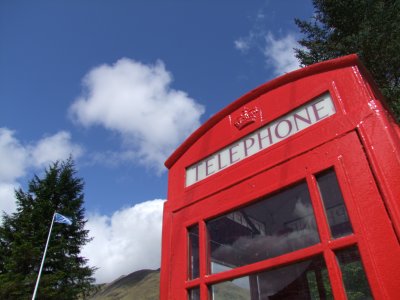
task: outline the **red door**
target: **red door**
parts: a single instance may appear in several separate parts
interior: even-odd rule
[[[400,268],[400,253],[397,239],[358,137],[354,131],[328,143],[262,172],[247,178],[196,203],[172,214],[171,243],[174,247],[174,254],[171,258],[171,271],[167,299],[264,299],[398,299],[400,292],[399,272]],[[257,159],[262,164],[264,155],[260,155]]]

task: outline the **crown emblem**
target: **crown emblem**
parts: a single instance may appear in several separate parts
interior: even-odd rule
[[[234,122],[234,126],[239,130],[253,123],[257,120],[258,112],[259,114],[259,109],[256,107],[250,109],[246,107],[244,107],[242,113],[236,118]]]

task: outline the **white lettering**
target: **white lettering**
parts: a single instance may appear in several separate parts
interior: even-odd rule
[[[231,166],[242,160],[259,152],[311,126],[330,116],[335,114],[335,107],[328,92],[320,97],[308,103],[280,118],[268,124],[219,151],[213,154],[201,161],[191,166],[186,169],[186,186],[189,186],[210,176],[217,173],[223,169]]]

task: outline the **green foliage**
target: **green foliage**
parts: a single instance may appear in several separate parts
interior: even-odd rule
[[[342,270],[343,281],[345,285],[346,294],[349,300],[353,300],[372,299],[371,293],[368,284],[367,280],[365,276],[365,273],[360,261],[353,261],[343,265]]]
[[[88,231],[84,229],[85,222],[83,204],[84,200],[83,189],[83,179],[75,177],[76,173],[72,159],[62,162],[56,162],[46,169],[43,179],[36,176],[29,182],[28,193],[20,189],[15,193],[17,202],[17,211],[11,215],[3,214],[3,222],[0,227],[0,299],[30,299],[33,292],[53,215],[55,211],[71,218],[74,224],[69,225],[54,223],[37,295],[37,299],[77,299],[89,293],[94,280],[92,276],[94,269],[87,266],[87,260],[80,255],[80,248],[89,241]]]
[[[306,49],[297,49],[296,53],[303,66],[353,53],[357,53],[374,78],[395,114],[400,121],[400,0],[313,0],[315,14],[312,21],[294,20],[305,37],[298,42]]]

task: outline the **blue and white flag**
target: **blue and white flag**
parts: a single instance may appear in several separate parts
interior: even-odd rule
[[[53,220],[57,223],[61,223],[65,224],[70,225],[72,224],[72,220],[58,213],[55,213],[55,220]]]

